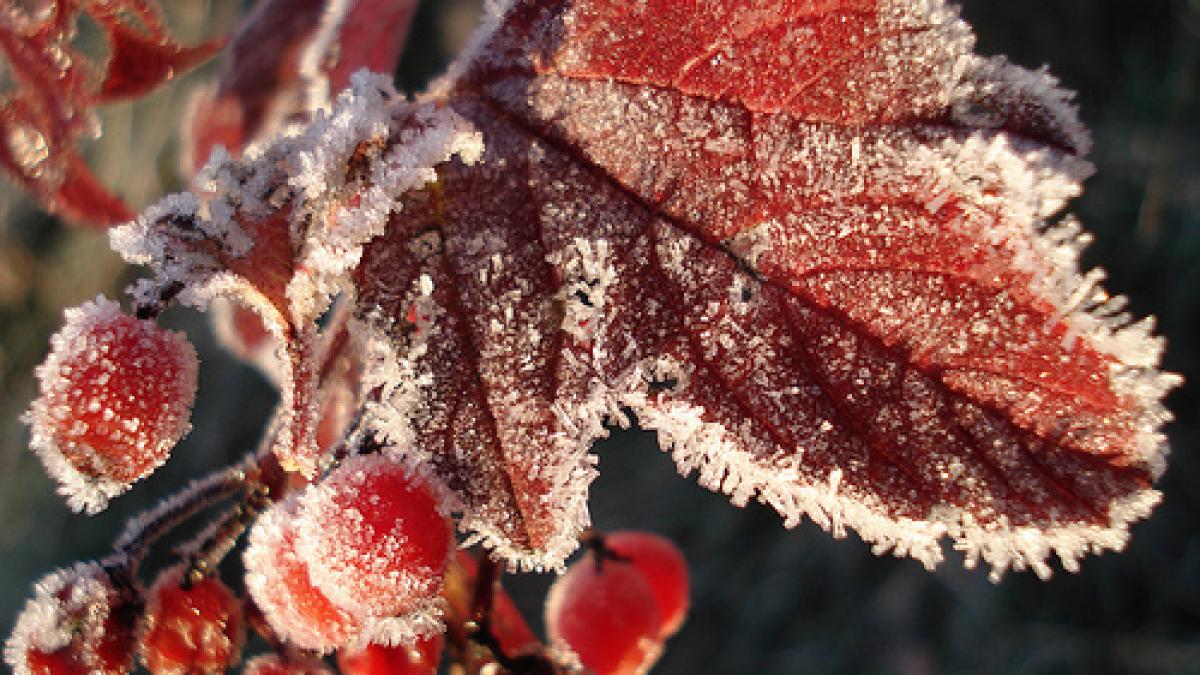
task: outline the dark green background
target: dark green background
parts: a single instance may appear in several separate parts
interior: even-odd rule
[[[1049,583],[1018,573],[993,586],[982,571],[964,571],[955,557],[933,574],[909,560],[875,558],[854,536],[839,542],[809,523],[785,532],[774,514],[759,506],[739,509],[681,477],[645,433],[620,433],[598,446],[602,475],[593,490],[594,519],[601,528],[643,527],[667,533],[685,548],[694,570],[694,608],[684,630],[670,642],[657,673],[830,673],[843,672],[1200,673],[1200,462],[1197,458],[1197,398],[1187,385],[1169,398],[1178,419],[1169,429],[1174,452],[1161,486],[1166,499],[1150,520],[1136,525],[1128,551],[1087,559],[1080,575],[1057,574]],[[1197,328],[1200,324],[1200,111],[1197,99],[1200,16],[1199,0],[973,0],[963,10],[979,34],[979,49],[1034,68],[1044,63],[1073,90],[1094,136],[1097,174],[1071,208],[1097,236],[1085,260],[1109,270],[1108,290],[1130,295],[1136,314],[1155,314],[1169,340],[1166,367],[1199,382]],[[0,627],[6,634],[34,579],[58,565],[103,554],[124,519],[180,483],[253,447],[274,395],[255,373],[216,351],[201,318],[176,310],[167,320],[189,328],[204,360],[194,431],[165,468],[96,518],[68,514],[25,446],[24,429],[14,421],[32,394],[30,375],[60,319],[60,309],[103,291],[112,295],[130,278],[96,234],[61,228],[6,190],[0,212]],[[137,203],[179,186],[176,143],[171,140],[189,79],[139,105],[117,107],[105,113],[106,137],[91,150],[102,176]],[[475,7],[469,0],[426,1],[399,77],[403,85],[416,88],[445,63],[448,44],[460,39]],[[172,4],[172,21],[185,36],[205,34],[233,21],[234,4],[194,2]],[[509,581],[537,623],[547,577],[528,576]]]

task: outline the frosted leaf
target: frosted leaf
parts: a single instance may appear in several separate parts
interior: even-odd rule
[[[65,311],[64,327],[52,337],[48,358],[34,371],[39,383],[39,395],[23,418],[31,430],[31,445],[73,510],[94,513],[104,509],[110,499],[163,464],[178,441],[190,431],[190,410],[196,391],[197,362],[195,351],[182,333],[160,329],[152,322],[124,314],[116,303],[98,295],[96,299]]]
[[[95,672],[126,672],[130,666],[133,651],[132,616],[118,606],[123,602],[104,569],[99,564],[87,562],[47,575],[35,585],[35,596],[26,603],[4,647],[5,662],[18,675],[33,675],[48,667],[65,668]]]
[[[1071,219],[1053,223],[1091,168],[1082,157],[1090,143],[1066,94],[1050,76],[971,54],[974,38],[953,7],[939,0],[805,3],[531,2],[510,3],[434,92],[483,133],[485,152],[478,164],[447,163],[435,190],[406,195],[403,215],[367,246],[356,278],[360,315],[390,335],[405,384],[387,432],[417,440],[413,451],[464,505],[461,525],[516,566],[558,566],[587,522],[586,491],[595,471],[587,447],[630,408],[688,473],[742,505],[753,498],[775,507],[790,527],[809,517],[839,536],[853,528],[877,550],[937,564],[944,539],[995,570],[1030,568],[1044,576],[1052,553],[1070,570],[1085,553],[1123,547],[1130,522],[1145,516],[1159,496],[1149,487],[1165,465],[1162,397],[1179,379],[1157,371],[1162,342],[1100,289],[1098,273],[1080,274],[1077,254],[1088,239]]]
[[[316,475],[318,450],[313,439],[318,418],[314,361],[318,318],[329,309],[333,298],[348,288],[348,275],[359,263],[363,244],[382,233],[388,220],[401,210],[400,196],[437,180],[436,166],[456,156],[472,162],[481,153],[479,135],[447,107],[428,103],[412,103],[399,98],[388,79],[362,71],[352,77],[353,86],[340,94],[330,111],[319,111],[313,121],[263,145],[250,148],[241,160],[216,151],[194,180],[195,192],[171,195],[146,211],[136,222],[112,230],[109,242],[128,262],[149,265],[157,276],[133,289],[142,302],[152,302],[167,287],[182,286],[181,301],[203,307],[216,297],[228,296],[258,313],[280,348],[281,367],[277,373],[283,399],[276,424],[281,433],[276,450],[287,469]]]
[[[421,482],[409,476],[403,466],[381,455],[360,455],[347,458],[320,483],[308,489],[300,499],[296,525],[296,552],[307,564],[314,585],[336,605],[372,624],[372,642],[411,643],[417,635],[427,635],[441,627],[441,587],[452,546],[446,514],[438,511],[435,500]],[[405,623],[416,627],[405,634]]]
[[[260,516],[251,529],[243,558],[246,571],[246,587],[255,603],[262,611],[268,623],[280,636],[300,647],[326,653],[350,644],[362,631],[362,623],[335,605],[312,583],[307,565],[297,552],[295,523],[296,499],[291,498],[274,506]]]
[[[217,151],[195,179],[195,194],[171,195],[146,211],[136,222],[111,232],[112,247],[130,262],[150,266],[159,277],[154,284],[140,287],[143,295],[174,281],[185,285],[181,300],[200,306],[220,294],[256,295],[274,307],[282,323],[300,326],[317,318],[341,289],[344,276],[357,264],[362,244],[380,233],[402,194],[437,179],[434,167],[456,155],[470,160],[480,153],[479,138],[462,119],[443,106],[407,102],[398,96],[386,77],[362,72],[352,78],[353,86],[340,94],[330,111],[320,111],[308,126],[248,150],[244,159],[236,159]]]

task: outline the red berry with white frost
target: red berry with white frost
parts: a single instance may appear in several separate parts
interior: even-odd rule
[[[553,648],[575,656],[586,671],[601,675],[628,675],[645,672],[657,659],[662,647],[660,639],[662,620],[652,589],[642,572],[632,564],[611,558],[604,558],[597,563],[596,553],[590,551],[554,582],[546,599],[545,616],[547,631]]]
[[[348,457],[321,482],[305,492],[300,498],[296,528],[298,553],[307,562],[314,585],[337,604],[359,617],[391,617],[440,611],[440,594],[453,545],[449,523],[429,488],[402,465],[383,456],[374,454]]]
[[[24,418],[31,428],[31,444],[73,509],[93,513],[103,510],[107,502],[165,462],[172,448],[190,429],[189,416],[196,389],[197,358],[194,350],[183,334],[159,328],[154,322],[125,314],[118,304],[101,296],[65,312],[65,326],[51,338],[51,352],[36,371],[40,392]]]
[[[421,639],[411,646],[387,646],[372,644],[361,650],[339,652],[337,659],[338,666],[342,675],[433,675],[437,672],[444,641],[442,634],[433,636]]]
[[[149,592],[140,641],[140,652],[143,664],[153,675],[183,675],[189,673],[223,672],[239,658],[244,636],[241,601],[216,577],[205,577],[185,584],[185,567],[177,566],[162,573]]]
[[[122,675],[131,671],[134,649],[135,607],[115,587],[108,573],[97,563],[81,563],[70,569],[55,572],[37,583],[34,598],[28,601],[4,647],[4,660],[16,675]]]
[[[261,515],[250,531],[244,557],[247,590],[273,630],[282,638],[301,648],[326,652],[345,646],[358,635],[362,627],[360,622],[336,605],[320,590],[313,585],[307,563],[297,555],[295,547],[295,499],[290,499],[274,506]]]
[[[679,548],[667,538],[650,532],[634,531],[615,531],[603,535],[603,544],[608,550],[629,561],[644,575],[658,604],[662,621],[660,637],[665,638],[677,632],[684,622],[689,604],[690,580],[686,562]]]

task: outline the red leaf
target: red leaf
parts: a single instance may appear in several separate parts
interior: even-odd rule
[[[1150,486],[1165,462],[1163,394],[1179,380],[1156,370],[1162,346],[1147,322],[1134,323],[1076,262],[1086,237],[1074,221],[1052,222],[1091,168],[1081,157],[1090,142],[1065,94],[1051,77],[973,55],[970,32],[945,2],[792,0],[709,3],[527,0],[513,4],[425,104],[400,102],[384,78],[362,77],[303,132],[274,140],[248,159],[213,161],[198,180],[201,197],[172,197],[112,238],[128,260],[153,264],[159,277],[141,292],[183,283],[182,300],[199,304],[222,292],[257,304],[293,359],[284,376],[279,458],[311,475],[323,460],[316,442],[316,320],[347,282],[356,285],[355,350],[362,363],[360,434],[437,482],[463,527],[517,566],[560,566],[588,522],[587,489],[596,472],[589,444],[630,412],[672,452],[681,470],[742,504],[755,498],[777,509],[791,527],[807,516],[840,536],[849,526],[876,548],[936,565],[945,539],[994,570],[1030,567],[1045,577],[1052,552],[1072,571],[1084,553],[1123,547],[1131,521],[1145,516],[1160,497]]]
[[[139,97],[173,78],[176,74],[190,69],[208,59],[221,48],[223,41],[215,41],[192,47],[184,47],[162,37],[151,37],[137,31],[122,23],[115,23],[108,26],[108,35],[112,48],[112,55],[106,76],[97,95],[97,101],[104,102]]]
[[[1044,577],[1051,551],[1071,570],[1085,552],[1124,546],[1129,522],[1145,516],[1159,497],[1149,486],[1164,466],[1162,394],[1178,380],[1155,370],[1162,344],[1075,267],[1084,237],[1073,221],[1050,222],[1090,169],[1079,156],[1089,143],[1065,94],[1049,76],[972,55],[970,32],[944,3],[802,1],[710,2],[517,2],[444,93],[484,134],[486,153],[481,165],[445,167],[437,193],[405,203],[404,216],[368,248],[359,276],[360,307],[393,316],[402,353],[427,380],[411,424],[437,470],[468,504],[464,523],[511,559],[533,566],[560,562],[587,521],[586,490],[593,474],[587,445],[624,406],[657,433],[683,469],[741,504],[753,497],[778,509],[790,527],[806,515],[841,536],[848,525],[877,548],[936,564],[943,536],[996,571],[1031,566]],[[431,281],[429,326],[417,332],[406,319],[422,276]]]
[[[417,0],[357,0],[352,3],[338,3],[346,6],[345,13],[338,23],[335,37],[326,51],[325,68],[328,75],[330,92],[338,92],[350,84],[350,75],[362,68],[383,73],[392,73],[399,62],[417,6]]]
[[[114,195],[100,183],[87,165],[76,155],[67,160],[65,177],[58,186],[54,196],[47,201],[47,206],[68,219],[79,222],[107,226],[129,221],[136,215],[122,200]]]
[[[328,95],[349,86],[351,73],[363,68],[376,72],[391,73],[399,62],[417,0],[261,0],[227,48],[228,62],[216,90],[204,93],[193,102],[191,117],[185,125],[188,137],[185,141],[191,168],[197,171],[206,161],[213,146],[220,144],[236,157],[249,142],[275,134],[282,123],[328,105]]]

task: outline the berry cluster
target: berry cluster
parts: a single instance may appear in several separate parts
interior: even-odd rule
[[[517,673],[552,673],[580,669],[599,674],[645,672],[682,622],[687,606],[687,570],[679,551],[662,537],[640,532],[590,533],[583,540],[589,551],[554,584],[545,604],[550,646],[540,642],[498,582],[499,566],[455,549],[445,491],[419,474],[402,450],[379,441],[346,420],[354,369],[330,359],[325,397],[316,405],[327,468],[312,480],[284,471],[275,453],[263,451],[232,470],[201,481],[131,524],[110,558],[56,573],[42,580],[5,647],[5,660],[21,675],[125,674],[138,663],[156,675],[223,672],[240,662],[249,627],[275,649],[247,660],[244,672],[266,675],[334,672],[321,656],[336,653],[337,668],[347,674],[434,673],[445,655],[474,673],[489,665]],[[195,394],[196,357],[187,339],[154,323],[160,307],[139,307],[136,316],[124,313],[116,303],[102,297],[66,312],[66,326],[52,339],[52,351],[38,373],[42,391],[27,415],[38,451],[74,507],[94,512],[164,462],[189,427],[187,414]],[[181,558],[143,587],[139,567],[152,544],[220,502],[228,505],[225,516],[203,528],[177,552]],[[220,565],[246,533],[244,585],[227,586],[219,577]]]
[[[677,547],[664,537],[644,532],[623,531],[605,535],[592,534],[588,539],[590,550],[553,584],[546,602],[546,625],[552,644],[573,654],[587,670],[598,673],[629,674],[644,672],[657,660],[665,640],[681,628],[688,607],[689,579],[686,564]]]

